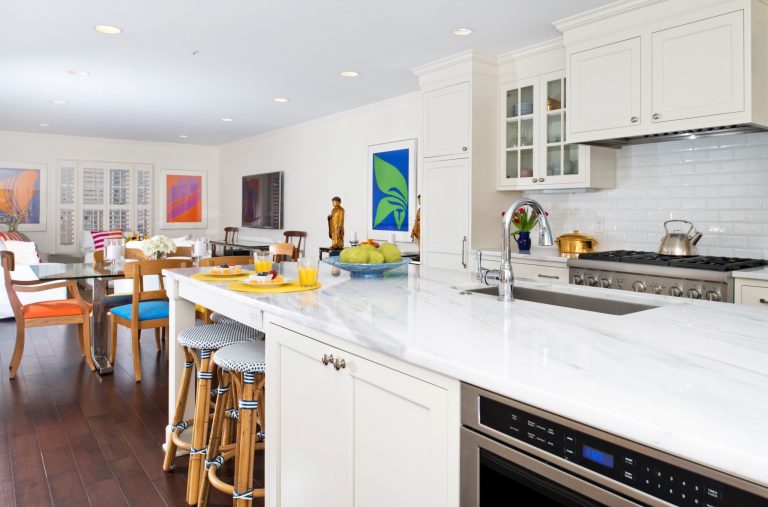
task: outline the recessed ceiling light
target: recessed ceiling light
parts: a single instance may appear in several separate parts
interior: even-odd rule
[[[277,97],[278,98],[273,98],[273,101],[277,103],[285,103],[289,102],[289,99],[285,98]]]
[[[187,135],[181,134],[177,136],[180,138],[186,138],[190,137]]]
[[[234,120],[231,118],[227,117],[223,117],[219,119],[221,120],[219,121],[224,122],[231,122]]]
[[[41,127],[50,127],[50,124],[48,123],[39,123],[38,125]]]
[[[118,27],[111,25],[96,25],[93,27],[97,32],[105,34],[114,35],[122,33],[122,29]]]
[[[68,101],[59,99],[54,99],[49,101],[51,102],[51,103],[59,105],[66,105]]]
[[[467,36],[471,34],[473,32],[471,28],[463,27],[458,28],[454,29],[453,33],[457,36]]]
[[[77,76],[89,76],[90,72],[87,71],[82,69],[72,69],[67,71],[69,74]]]
[[[342,77],[346,77],[350,78],[353,77],[357,77],[359,76],[359,72],[355,71],[343,71],[339,73]]]

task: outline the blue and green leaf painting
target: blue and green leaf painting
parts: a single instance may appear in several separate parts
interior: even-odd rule
[[[409,148],[390,151],[373,153],[373,172],[374,180],[372,200],[372,222],[374,230],[408,232],[409,200]]]

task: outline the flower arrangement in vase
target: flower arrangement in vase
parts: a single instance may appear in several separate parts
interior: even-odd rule
[[[516,228],[516,230],[512,235],[517,243],[520,252],[526,252],[530,251],[531,245],[530,232],[537,226],[539,219],[538,212],[521,207],[513,213],[512,221]],[[547,212],[544,214],[548,216]]]
[[[162,259],[170,253],[176,250],[176,246],[173,240],[163,235],[156,235],[143,242],[141,249],[144,254],[150,259]]]

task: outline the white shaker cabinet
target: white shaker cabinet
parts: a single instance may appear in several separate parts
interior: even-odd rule
[[[570,55],[570,132],[575,133],[641,126],[642,122],[641,111],[641,54],[640,37],[630,39],[578,52]]]
[[[469,82],[463,82],[423,93],[423,116],[424,120],[423,131],[424,136],[423,147],[425,158],[465,154],[469,153],[470,125],[470,109],[471,105],[470,94],[470,86]]]
[[[743,111],[745,106],[744,95],[744,44],[743,11],[738,11],[652,33],[652,68],[652,122],[663,122]]]
[[[370,360],[300,333],[270,322],[268,329],[267,360],[272,373],[267,383],[267,409],[268,455],[276,464],[276,477],[267,477],[269,491],[268,505],[281,507],[410,506],[458,506],[458,466],[449,453],[458,452],[458,420],[452,420],[451,414],[458,416],[458,386],[446,388]]]
[[[470,160],[465,158],[450,160],[428,161],[423,164],[424,177],[423,181],[422,200],[425,210],[423,222],[423,254],[425,262],[431,267],[452,268],[467,267],[469,253],[468,248],[470,209]]]

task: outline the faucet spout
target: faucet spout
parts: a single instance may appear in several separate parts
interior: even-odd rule
[[[510,239],[512,231],[513,217],[515,212],[520,208],[524,206],[530,206],[538,215],[539,245],[544,246],[550,246],[554,243],[550,225],[546,213],[540,203],[534,200],[525,198],[521,198],[511,204],[505,213],[502,219],[502,247],[501,264],[499,272],[499,295],[498,300],[508,302],[515,300],[513,296],[514,277],[511,264],[511,243]]]

